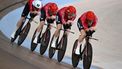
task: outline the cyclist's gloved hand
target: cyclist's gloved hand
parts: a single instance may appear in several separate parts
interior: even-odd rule
[[[66,29],[71,29],[72,24],[70,22],[69,24],[65,24],[64,27]]]
[[[30,17],[33,18],[38,14],[32,13],[30,13]]]
[[[47,19],[47,23],[54,23],[55,19]]]
[[[86,36],[92,36],[92,34],[96,31],[92,30],[94,31],[88,30],[90,31],[86,31]]]

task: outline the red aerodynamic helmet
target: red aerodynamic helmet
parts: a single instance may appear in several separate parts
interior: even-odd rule
[[[94,20],[95,19],[95,15],[93,11],[88,11],[86,14],[86,19],[90,20]]]
[[[74,6],[71,6],[67,7],[67,8],[65,12],[68,16],[69,13],[70,15],[75,14],[76,14],[76,8]]]
[[[49,7],[49,10],[52,14],[56,14],[57,10],[58,12],[58,7],[55,3],[51,3]]]

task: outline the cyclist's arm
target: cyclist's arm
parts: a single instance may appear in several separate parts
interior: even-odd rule
[[[85,14],[81,15],[80,20],[85,31],[89,31],[88,24],[87,26],[86,20],[86,16],[85,15],[87,14],[83,13]]]
[[[72,20],[68,20],[67,23],[68,24],[72,24],[74,22]]]
[[[82,20],[82,24],[84,28],[85,31],[89,31],[89,29],[87,23],[84,21],[86,20]]]
[[[96,30],[97,18],[96,16],[95,19],[93,23],[91,28],[90,29],[91,31],[95,31]]]
[[[33,0],[29,0],[28,4],[29,2],[29,9],[31,13],[32,11],[32,4]]]
[[[95,25],[94,27],[90,27],[89,30],[93,31],[97,30],[96,29]]]
[[[59,15],[61,19],[61,23],[65,24],[66,22],[64,18],[64,14],[61,10],[61,12],[59,12]]]
[[[47,4],[43,7],[45,12],[46,18],[49,18],[50,17],[48,13],[48,5],[50,4]]]

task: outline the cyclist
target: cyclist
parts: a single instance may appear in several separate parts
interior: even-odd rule
[[[38,13],[39,15],[40,10],[42,6],[41,1],[39,0],[28,0],[28,1],[25,6],[23,12],[22,12],[20,20],[18,21],[16,30],[21,26],[24,20],[25,20],[29,13],[30,13],[30,16],[35,17]],[[16,31],[14,31],[11,36],[11,38],[14,38],[16,33]]]
[[[45,23],[45,20],[47,20],[47,23],[52,23],[50,24],[54,23],[58,9],[58,7],[56,3],[48,2],[50,3],[48,3],[44,6],[43,6],[41,10],[40,23],[38,27],[37,26],[36,36],[33,42],[35,43],[39,43],[39,34],[42,30]]]
[[[56,20],[57,28],[54,34],[54,37],[51,47],[55,48],[56,47],[56,43],[57,37],[58,37],[60,33],[60,30],[62,27],[63,24],[63,27],[66,31],[67,29],[66,34],[68,34],[68,32],[67,31],[71,29],[72,24],[76,17],[76,10],[74,6],[67,6],[69,7],[64,7],[59,10],[56,17],[57,17]]]
[[[88,11],[86,12],[82,15],[80,17],[77,22],[77,25],[79,29],[80,33],[80,35],[78,39],[78,45],[76,49],[75,54],[80,55],[80,46],[82,45],[82,41],[83,41],[86,35],[91,36],[92,36],[92,35],[95,31],[96,30],[97,18],[93,11]]]

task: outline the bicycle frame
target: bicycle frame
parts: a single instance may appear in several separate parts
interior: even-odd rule
[[[25,18],[30,20],[27,22],[31,23],[32,22],[34,18],[30,17],[32,18],[30,18],[27,17]],[[38,22],[33,21],[36,23]]]
[[[50,30],[50,28],[51,24],[47,24],[47,26],[46,30]]]
[[[89,66],[91,66],[92,59],[93,49],[92,51],[92,46],[90,42],[90,39],[97,40],[98,42],[98,39],[93,38],[90,36],[85,36],[85,41],[86,41],[84,46],[83,44],[84,47],[82,51],[81,50],[81,45],[80,48],[80,54],[79,55],[75,54],[75,53],[77,46],[78,39],[76,40],[73,46],[72,53],[72,63],[73,67],[78,67],[76,66],[80,63],[78,62],[83,59],[83,66],[85,69],[89,69]]]
[[[20,27],[21,31],[22,31],[24,23],[26,22],[26,18],[27,19],[29,20],[26,25],[29,23],[31,23],[33,20],[33,18],[30,18],[26,17],[25,20],[22,21],[22,25]],[[34,22],[35,22],[35,21],[34,20]]]
[[[46,33],[48,31],[50,31],[50,26],[52,25],[48,24],[43,24],[48,26],[46,28],[46,29],[44,33]],[[42,37],[41,34],[40,36]],[[42,30],[40,31],[42,32]],[[43,35],[44,34],[42,34],[42,35]],[[45,35],[46,35],[47,34],[45,34]],[[44,45],[45,45],[45,44],[44,43]]]
[[[58,50],[58,54],[57,57],[58,55],[57,59],[58,57],[58,62],[59,62],[63,59],[66,49],[65,51],[66,48],[64,47],[67,47],[67,40],[67,34],[66,33],[69,32],[73,34],[74,34],[74,32],[66,30],[67,29],[60,29],[59,32],[62,30],[63,30],[63,36],[62,36],[60,41],[59,39],[60,33],[56,41],[56,48],[52,48],[51,46],[54,36],[53,34],[53,36],[50,44],[49,51],[49,58],[52,58],[54,55],[56,50]],[[65,45],[66,45],[66,46],[64,46],[62,44],[62,42],[66,42],[66,43],[63,43]],[[51,25],[53,28],[58,29],[56,27]],[[66,38],[66,41],[63,40],[65,40]],[[66,32],[66,31],[67,31],[68,32]],[[65,39],[64,38],[65,36]],[[63,48],[63,49],[62,50],[62,48]],[[62,54],[62,52],[63,52],[63,53]]]
[[[17,41],[18,46],[19,46],[23,43],[27,36],[29,32],[31,25],[30,23],[34,20],[33,19],[32,17],[30,18],[27,17],[25,18],[30,20],[25,24],[26,25],[22,27],[21,30],[20,35],[18,39],[18,43]],[[27,20],[22,21],[25,22]],[[23,24],[24,24],[24,23],[23,22]]]
[[[15,38],[13,38],[11,39],[11,43],[13,43],[15,41],[18,36],[18,34],[19,36],[22,31],[24,27],[25,26],[23,26],[26,21],[26,19],[29,19],[30,22],[29,21],[26,25],[31,22],[33,19],[34,18],[30,18],[26,17],[22,22],[21,26],[17,29],[15,34]]]
[[[67,37],[66,31],[68,30],[64,30],[62,38]],[[59,48],[59,42],[56,49],[58,50],[62,50]]]
[[[99,39],[93,38],[90,36],[86,36],[85,39],[86,42],[84,43],[87,44],[88,44],[90,39],[92,39],[98,41],[98,40]],[[84,54],[85,48],[87,45],[86,44],[84,48],[80,55],[82,57],[83,52]]]

